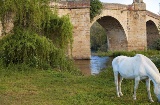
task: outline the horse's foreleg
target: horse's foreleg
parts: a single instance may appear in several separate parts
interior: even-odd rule
[[[114,76],[116,88],[117,96],[120,97],[119,93],[118,84],[118,72],[114,72]]]
[[[120,96],[124,96],[123,95],[121,91],[121,85],[123,78],[121,75],[120,78],[118,82],[119,82],[119,92]]]
[[[135,101],[136,99],[136,91],[138,87],[140,79],[140,77],[136,77],[135,80],[134,90],[134,94],[133,97]]]
[[[150,79],[148,79],[150,78],[146,79],[146,84],[148,95],[149,100],[152,102],[154,102],[151,96],[150,89]]]

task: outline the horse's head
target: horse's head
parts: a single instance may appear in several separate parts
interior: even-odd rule
[[[154,92],[157,98],[158,98],[158,102],[160,102],[160,84],[158,84],[154,86]]]

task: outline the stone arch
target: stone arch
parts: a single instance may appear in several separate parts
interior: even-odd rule
[[[111,16],[106,16],[99,18],[97,21],[106,31],[108,46],[108,50],[113,51],[118,51],[127,50],[127,37],[124,29],[120,22],[115,18]]]
[[[148,20],[146,23],[146,27],[147,37],[147,47],[148,49],[152,49],[153,45],[153,43],[156,39],[160,38],[158,29],[156,25],[152,20]]]

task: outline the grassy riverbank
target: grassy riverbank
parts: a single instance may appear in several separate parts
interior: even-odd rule
[[[137,92],[137,101],[133,101],[132,97],[134,81],[132,80],[124,80],[122,84],[122,91],[124,95],[123,97],[119,98],[116,96],[116,92],[115,88],[113,75],[112,68],[109,68],[98,75],[94,76],[89,76],[75,75],[67,73],[63,73],[58,71],[52,70],[42,70],[23,68],[13,67],[9,69],[5,69],[1,68],[0,71],[0,105],[121,105],[125,104],[130,105],[147,105],[151,103],[149,101],[148,103],[147,90],[146,92],[145,82],[140,82],[139,88]],[[152,94],[154,100],[157,101],[157,100],[153,92],[153,86],[151,86]],[[159,104],[156,102],[152,103],[155,104]]]
[[[137,54],[142,54],[150,58],[154,63],[157,67],[158,68],[160,69],[160,51],[156,50],[147,50],[145,51],[127,51],[129,52],[125,51],[117,51],[113,52],[109,51],[107,52],[103,52],[99,51],[95,53],[92,54],[94,55],[101,56],[101,57],[105,56],[109,56],[114,58],[115,57],[122,55],[126,56],[130,56],[131,57],[136,55]]]
[[[115,52],[110,51],[104,52],[98,51],[94,53],[93,54],[93,55],[104,56],[110,56],[115,57],[120,55],[133,56],[136,54],[142,54],[146,56],[148,56],[159,55],[160,53],[160,51],[156,50],[147,50],[143,51],[113,51]]]

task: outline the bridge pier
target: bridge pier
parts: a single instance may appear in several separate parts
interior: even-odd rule
[[[144,50],[151,46],[155,38],[159,38],[157,27],[158,27],[159,20],[160,18],[155,14],[148,11],[146,11],[146,7],[145,3],[141,2],[143,0],[135,0],[135,1],[132,5],[114,4],[113,3],[109,4],[104,4],[104,8],[101,14],[93,19],[92,23],[90,23],[90,0],[80,0],[72,1],[60,0],[58,7],[59,7],[58,12],[59,16],[65,15],[69,15],[71,22],[73,25],[73,41],[74,39],[72,53],[74,59],[90,59],[91,55],[90,46],[90,28],[94,21],[97,21],[105,28],[108,39],[109,50],[114,51],[119,51],[124,50],[128,51],[139,50]],[[4,31],[9,32],[13,26],[11,23],[6,25],[6,30]],[[2,25],[0,21],[0,37],[2,34]],[[147,21],[147,25],[146,27],[146,23]],[[152,22],[149,21],[152,20]],[[150,24],[153,23],[155,24]]]
[[[90,0],[85,0],[69,1],[68,2],[64,0],[64,1],[59,2],[60,4],[58,11],[59,16],[65,15],[69,15],[69,16],[71,20],[72,25],[73,23],[73,40],[72,53],[72,57],[75,59],[89,59],[91,58],[90,43]],[[70,51],[69,53],[71,53]]]
[[[139,50],[143,50],[147,49],[147,44],[146,29],[146,7],[145,3],[136,3],[136,2],[132,4],[134,7],[135,8],[131,11],[128,11],[128,20],[127,24],[128,30],[128,51]]]

